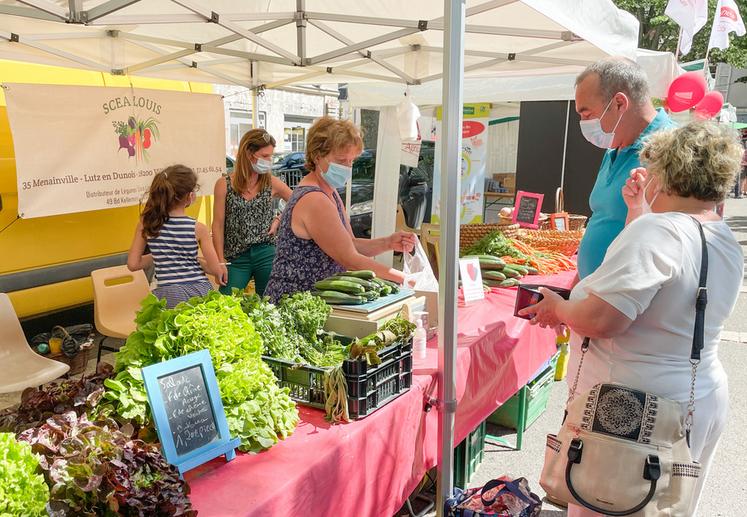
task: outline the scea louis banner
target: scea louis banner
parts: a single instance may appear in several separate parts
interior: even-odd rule
[[[190,167],[198,174],[201,194],[210,194],[214,184],[225,168],[225,136],[223,104],[221,96],[146,89],[22,84],[6,84],[5,94],[16,158],[19,216],[29,218],[133,205],[138,204],[149,187],[154,174],[172,164],[181,163]]]

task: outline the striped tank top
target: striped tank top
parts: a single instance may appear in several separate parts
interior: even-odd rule
[[[206,276],[197,259],[198,253],[198,244],[195,232],[196,220],[187,216],[179,216],[177,217],[170,217],[161,229],[157,237],[148,237],[147,243],[153,257],[156,278],[159,286],[163,285],[193,282],[206,280]]]

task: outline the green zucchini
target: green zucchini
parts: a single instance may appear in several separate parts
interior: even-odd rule
[[[391,292],[396,295],[400,290],[400,285],[394,282],[385,279],[381,279],[381,281],[391,288]]]
[[[505,267],[514,270],[518,272],[523,276],[525,276],[529,274],[529,272],[527,268],[523,266],[512,264],[513,265],[508,265]]]
[[[379,292],[377,291],[372,290],[362,293],[362,297],[366,298],[367,301],[373,301],[379,298],[380,296]]]
[[[339,274],[335,276],[348,276],[357,278],[365,280],[371,280],[377,277],[374,272],[369,270],[361,270],[359,271],[350,271]]]
[[[528,270],[528,274],[531,275],[538,275],[539,273],[539,272],[536,268],[528,266],[526,266],[524,267]]]
[[[315,289],[322,291],[335,291],[355,295],[361,294],[366,291],[365,287],[357,283],[336,279],[334,280],[325,280],[319,281],[314,284]]]
[[[481,269],[498,270],[502,269],[506,265],[504,261],[496,257],[489,257],[491,258],[483,257],[478,258],[480,265]]]
[[[520,272],[514,269],[507,266],[507,267],[500,271],[508,278],[518,278],[522,276]]]
[[[320,291],[313,291],[312,294],[321,298],[328,304],[333,305],[359,305],[368,302],[365,298],[361,296],[351,295],[335,291],[322,290]]]
[[[514,287],[520,285],[520,283],[517,279],[513,278],[509,278],[501,282],[500,283],[499,287]]]
[[[337,277],[333,277],[326,280],[339,280],[346,281],[359,284],[359,285],[363,286],[365,290],[369,291],[377,288],[378,284],[375,284],[374,282],[354,277],[344,276]]]
[[[484,278],[483,280],[483,284],[489,287],[502,287],[501,285],[503,281],[499,280],[493,280],[488,278]]]
[[[502,281],[507,279],[506,275],[501,272],[497,271],[488,270],[488,271],[483,270],[482,275],[484,279],[488,279]]]

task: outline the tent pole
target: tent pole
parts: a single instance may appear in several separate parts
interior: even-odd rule
[[[297,35],[297,53],[302,65],[303,65],[306,58],[306,30],[305,7],[305,0],[296,0],[296,11],[295,15],[296,19]]]
[[[453,459],[454,424],[456,409],[456,346],[457,328],[456,313],[457,267],[460,214],[461,145],[462,131],[465,10],[465,0],[444,1],[444,17],[445,21],[443,67],[445,74],[443,82],[443,125],[441,153],[441,202],[440,255],[443,259],[439,265],[439,348],[438,383],[439,434],[440,452],[437,489],[437,511],[439,516],[444,515],[444,502],[452,495],[454,470]]]

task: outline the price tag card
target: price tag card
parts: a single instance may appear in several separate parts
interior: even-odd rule
[[[474,257],[466,257],[459,260],[460,270],[464,299],[466,303],[473,301],[484,299],[484,292],[481,272],[478,258]]]

